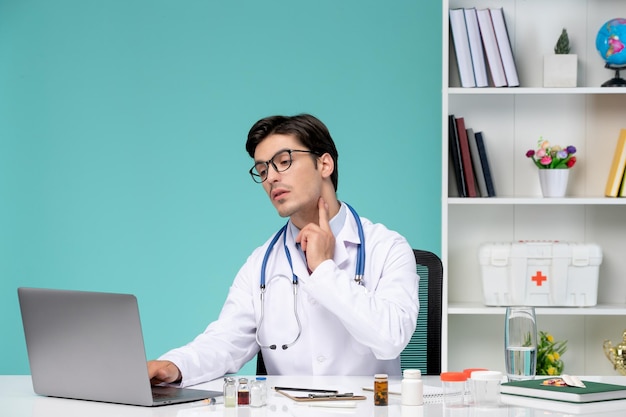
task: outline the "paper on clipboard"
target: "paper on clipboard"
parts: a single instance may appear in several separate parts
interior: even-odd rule
[[[325,391],[325,390],[314,389],[308,390],[304,388],[294,388],[292,389],[284,387],[274,387],[274,390],[278,393],[287,397],[296,402],[311,402],[344,401],[364,400],[368,397],[360,395],[355,395],[352,393],[339,393],[338,391],[332,390]]]

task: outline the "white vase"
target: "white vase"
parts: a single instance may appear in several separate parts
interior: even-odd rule
[[[566,193],[569,173],[569,169],[538,169],[539,176],[543,197],[564,197]]]

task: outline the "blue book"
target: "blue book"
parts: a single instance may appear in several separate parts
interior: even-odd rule
[[[487,197],[495,197],[496,195],[495,189],[492,176],[485,145],[482,132],[476,132],[474,136],[475,136],[476,143],[480,157],[480,160],[487,190]]]

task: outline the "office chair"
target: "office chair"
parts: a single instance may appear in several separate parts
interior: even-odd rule
[[[443,266],[439,257],[432,252],[414,249],[417,272],[420,277],[419,286],[419,301],[420,305],[416,329],[409,343],[401,354],[401,369],[420,369],[423,375],[439,375],[441,371],[442,307]],[[257,358],[257,375],[267,375],[267,373],[261,352],[259,351]]]
[[[443,265],[439,257],[432,252],[414,249],[417,272],[420,277],[419,286],[419,312],[415,331],[409,343],[401,354],[401,369],[420,369],[423,375],[439,375],[441,371],[442,312]]]

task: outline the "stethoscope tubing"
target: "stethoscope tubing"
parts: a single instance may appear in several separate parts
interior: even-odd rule
[[[261,312],[260,317],[255,336],[258,345],[262,348],[276,349],[277,345],[263,345],[260,341],[258,336],[264,320],[264,311],[266,284],[266,270],[269,257],[274,247],[282,234],[283,238],[283,245],[285,254],[291,270],[292,289],[294,301],[294,313],[298,327],[298,333],[296,337],[292,342],[281,345],[282,349],[285,350],[295,344],[300,338],[302,331],[302,327],[297,310],[297,306],[298,278],[293,269],[293,262],[286,242],[287,234],[287,230],[289,221],[274,235],[267,249],[262,262],[260,278],[260,290]],[[363,280],[365,265],[365,239],[362,224],[359,216],[355,210],[348,204],[344,203],[354,216],[357,226],[357,230],[359,238],[359,243],[357,251],[356,268],[354,280],[360,285],[363,285]]]

